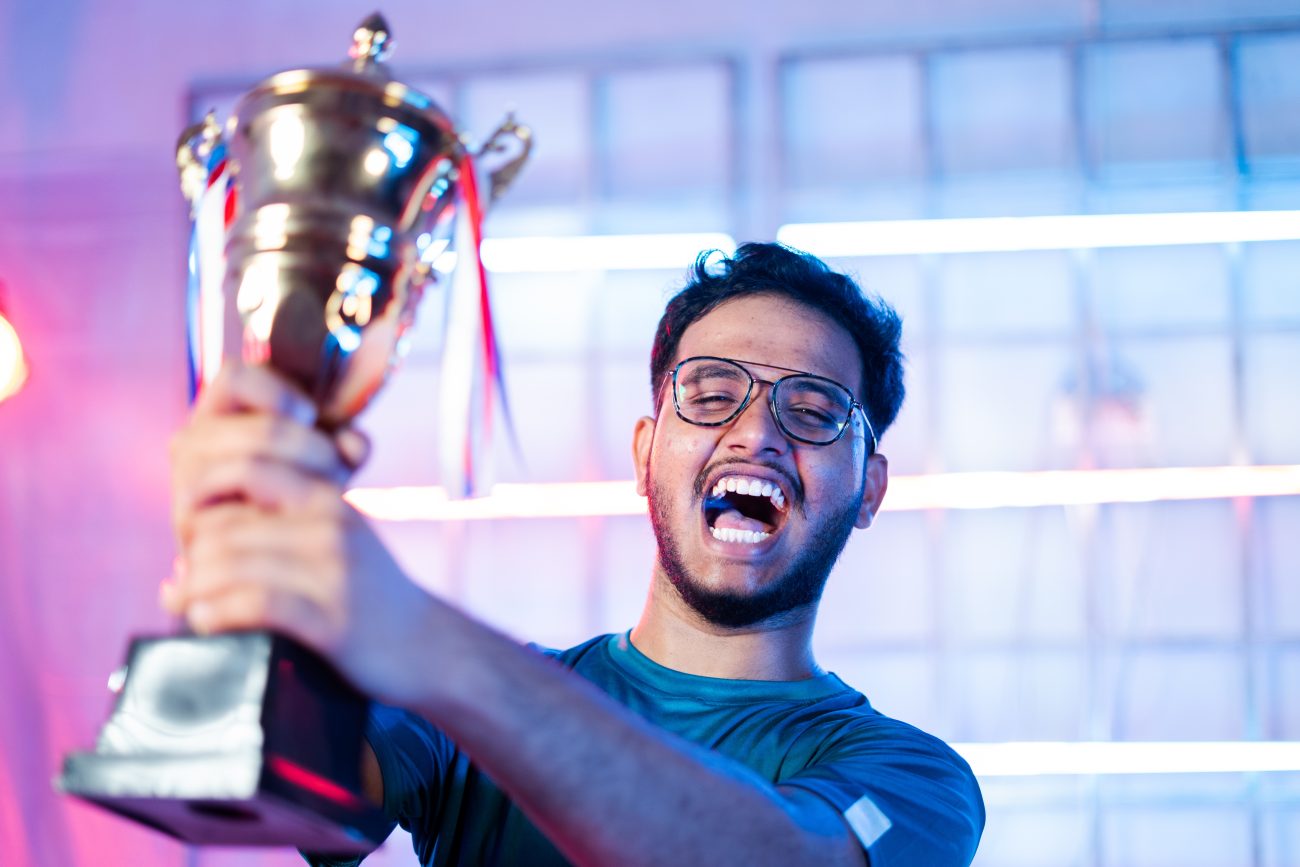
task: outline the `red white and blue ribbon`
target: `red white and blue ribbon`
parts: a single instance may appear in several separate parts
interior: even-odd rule
[[[219,141],[213,147],[208,159],[206,188],[194,207],[189,255],[189,275],[186,304],[188,377],[189,397],[192,402],[203,386],[215,377],[221,365],[224,337],[225,304],[222,285],[225,269],[225,239],[236,210],[235,187],[231,184],[225,144]]]
[[[493,481],[494,414],[498,406],[508,439],[514,444],[514,430],[507,398],[501,358],[491,306],[487,277],[481,258],[483,211],[473,159],[466,155],[460,165],[460,189],[453,243],[457,257],[446,299],[443,341],[439,418],[440,468],[444,488],[451,497],[470,497],[486,494]]]

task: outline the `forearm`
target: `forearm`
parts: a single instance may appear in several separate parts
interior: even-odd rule
[[[413,708],[438,725],[493,778],[566,856],[578,864],[741,863],[752,864],[864,864],[864,860],[846,825],[831,806],[800,792],[783,793],[737,763],[661,731],[635,715],[579,677],[451,609],[439,605],[428,633],[437,647],[431,658],[452,659]]]

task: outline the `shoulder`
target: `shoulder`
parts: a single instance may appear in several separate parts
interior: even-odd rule
[[[535,643],[530,643],[528,647],[557,662],[569,668],[576,668],[584,659],[597,652],[614,636],[610,634],[601,634],[573,647],[563,650],[548,648]]]
[[[859,703],[825,712],[819,718],[818,727],[826,733],[828,745],[837,748],[871,752],[880,751],[894,755],[915,753],[935,756],[969,773],[969,768],[965,760],[941,739],[917,727],[878,712],[863,697]]]
[[[805,769],[779,784],[808,790],[831,802],[843,815],[868,850],[873,866],[900,863],[969,864],[982,833],[986,815],[979,785],[967,762],[944,741],[916,727],[876,712],[864,700],[861,705],[829,711],[820,717],[815,727],[820,738],[814,758]]]

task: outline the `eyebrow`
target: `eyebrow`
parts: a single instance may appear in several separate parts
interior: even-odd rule
[[[826,397],[831,397],[841,393],[839,390],[847,391],[847,387],[841,385],[832,380],[813,374],[804,374],[813,378],[806,380],[801,380],[800,385],[808,390],[819,394]]]
[[[731,376],[738,376],[735,372],[735,364],[731,364],[731,360],[724,360],[720,359],[710,364],[700,366],[699,374],[704,375],[712,375],[725,374]]]

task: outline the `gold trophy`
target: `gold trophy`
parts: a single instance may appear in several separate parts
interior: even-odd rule
[[[199,279],[203,353],[194,357],[197,380],[213,371],[212,354],[270,365],[314,398],[322,428],[341,426],[363,410],[395,364],[418,301],[433,277],[432,259],[450,240],[452,219],[478,218],[472,158],[516,142],[518,153],[492,173],[489,200],[495,199],[523,165],[532,142],[528,129],[508,120],[472,155],[452,121],[429,97],[391,78],[384,63],[392,44],[384,19],[374,14],[357,29],[349,61],[337,68],[290,70],[265,79],[240,99],[224,132],[212,117],[184,131],[178,150],[182,189],[194,208],[200,266],[216,278]],[[246,632],[212,636],[141,637],[132,641],[113,711],[93,751],[66,756],[59,788],[193,844],[286,845],[331,855],[367,851],[381,842],[389,824],[360,791],[360,758],[368,702],[315,653],[273,632]]]

